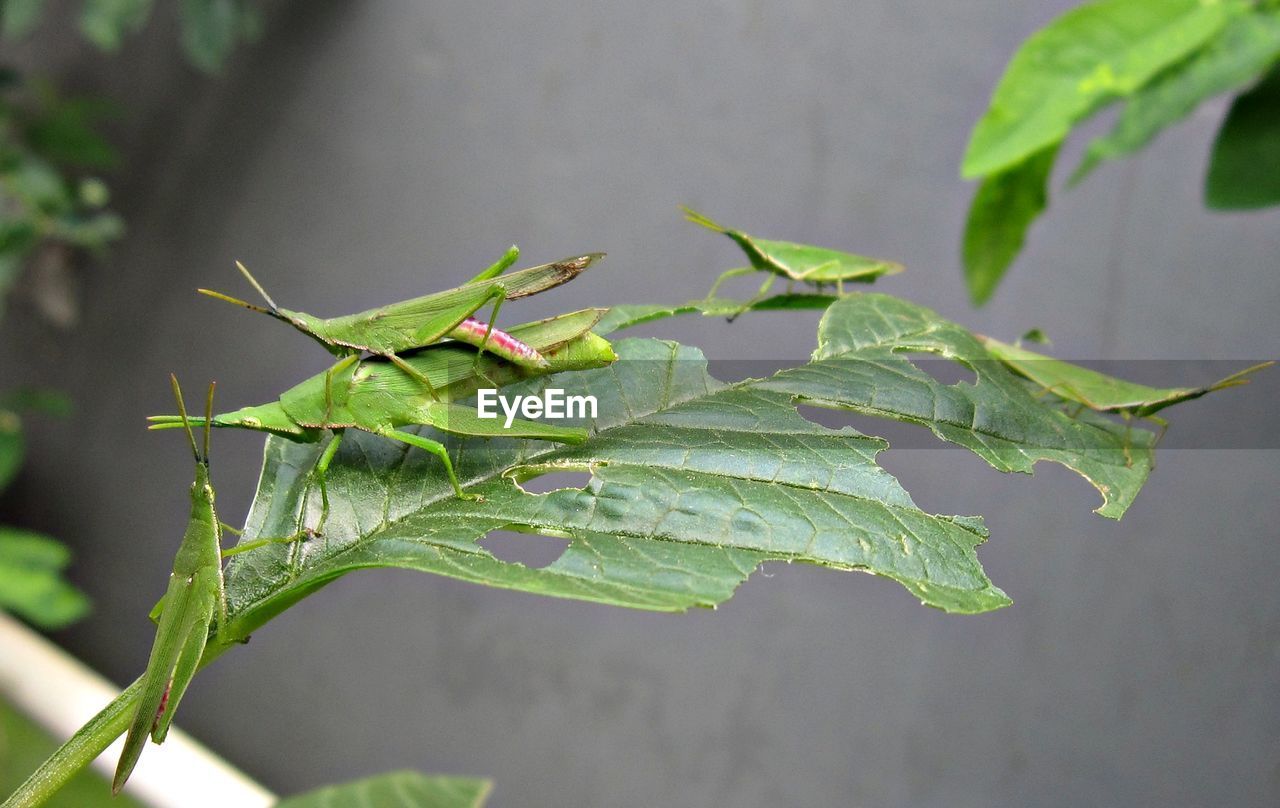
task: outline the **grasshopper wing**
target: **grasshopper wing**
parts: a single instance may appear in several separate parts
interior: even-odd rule
[[[189,644],[189,638],[194,634],[200,638],[201,652],[207,635],[214,606],[212,598],[205,594],[196,576],[185,577],[174,572],[170,578],[158,629],[144,677],[144,682],[133,721],[130,726],[112,784],[113,793],[119,793],[137,763],[148,737],[167,711],[176,668]]]

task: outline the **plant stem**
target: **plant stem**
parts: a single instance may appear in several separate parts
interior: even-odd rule
[[[126,688],[60,747],[14,792],[5,801],[0,808],[35,808],[45,802],[72,777],[91,763],[119,737],[126,731],[132,719],[136,700],[141,689],[141,676]],[[198,667],[202,669],[239,642],[222,640],[211,638]]]
[[[0,808],[33,808],[44,803],[73,776],[90,763],[127,729],[132,716],[134,702],[140,690],[141,678],[132,683],[60,747],[2,804]]]

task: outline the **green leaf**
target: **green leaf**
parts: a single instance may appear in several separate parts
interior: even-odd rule
[[[63,100],[51,100],[47,108],[27,124],[25,134],[27,146],[35,153],[54,164],[75,168],[108,169],[115,167],[119,161],[118,153],[94,128],[94,124],[116,113],[115,107],[98,99],[80,98]]]
[[[1234,0],[1099,0],[1068,11],[1028,38],[1011,60],[994,93],[989,107],[974,129],[963,161],[962,176],[971,179],[995,174],[1059,144],[1074,125],[1111,100],[1138,91],[1159,72],[1195,52],[1218,33],[1230,18],[1247,10],[1248,4]]]
[[[32,222],[20,219],[0,220],[0,305],[2,305],[8,291],[19,275],[26,257],[38,242],[38,230]]]
[[[253,9],[249,8],[240,0],[182,0],[182,38],[188,59],[201,70],[211,73],[221,70],[227,57],[242,37],[255,26],[252,18],[246,20],[246,15],[253,15]]]
[[[598,397],[592,437],[579,447],[507,440],[459,440],[423,431],[449,445],[460,477],[481,502],[457,499],[435,459],[365,433],[348,434],[327,478],[332,507],[324,536],[301,545],[275,545],[236,557],[227,570],[231,638],[247,634],[293,603],[350,570],[386,566],[406,568],[533,593],[667,612],[722,603],[763,561],[784,560],[873,573],[897,581],[926,604],[954,612],[982,612],[1005,605],[1009,599],[986,578],[974,551],[987,535],[980,518],[926,514],[874,460],[887,442],[848,428],[831,430],[800,417],[796,403],[847,410],[919,424],[943,440],[968,448],[999,470],[1029,472],[1039,459],[1062,463],[1088,479],[1103,495],[1102,515],[1118,518],[1133,500],[1151,469],[1153,436],[1089,413],[1076,419],[1033,396],[1037,389],[992,357],[971,333],[926,309],[888,296],[865,294],[840,298],[825,313],[812,361],[766,378],[725,384],[710,376],[699,351],[662,340],[625,340],[616,345],[620,360],[609,368],[553,376],[508,387],[504,393],[533,393],[547,386]],[[263,470],[243,540],[291,534],[295,529],[304,478],[320,449],[274,437],[267,440]],[[497,559],[477,542],[499,528],[569,539],[561,558],[540,570]],[[975,371],[977,384],[943,385],[911,363],[904,351],[957,361]],[[529,494],[519,483],[557,471],[589,472],[588,484]]]
[[[74,200],[63,178],[55,168],[43,160],[36,158],[23,159],[6,174],[6,189],[29,209],[48,215],[57,215],[69,212],[74,209]]]
[[[12,39],[21,39],[31,32],[39,21],[44,5],[44,0],[0,0],[0,29],[5,37]]]
[[[276,808],[427,808],[481,808],[485,803],[491,787],[490,781],[470,778],[439,776],[431,776],[405,771],[380,775],[341,785],[327,787],[282,800],[276,804]]]
[[[117,51],[122,44],[126,35],[140,31],[149,19],[152,10],[153,0],[85,0],[80,21],[81,32],[92,42],[100,48],[107,51]]]
[[[1255,209],[1280,203],[1280,67],[1272,70],[1255,88],[1236,98],[1214,142],[1205,191],[1206,203],[1210,208],[1222,210]]]
[[[69,416],[73,411],[73,404],[67,395],[59,391],[40,388],[22,387],[0,395],[0,407],[20,412],[37,412],[62,417]]]
[[[1030,224],[1046,209],[1048,202],[1048,182],[1058,149],[1056,144],[1028,158],[1023,162],[986,178],[975,193],[966,224],[963,243],[963,256],[966,284],[975,305],[982,305],[990,299],[1006,271],[1021,250]]]
[[[4,490],[12,480],[21,466],[24,454],[24,442],[19,415],[7,409],[0,408],[0,491]]]
[[[0,526],[0,606],[21,616],[42,628],[51,629],[63,627],[83,617],[90,610],[87,598],[62,578],[61,572],[70,561],[70,553],[64,546],[50,538],[33,532]]]
[[[78,214],[61,217],[53,222],[50,235],[68,244],[94,252],[103,250],[109,243],[122,237],[125,231],[124,221],[120,216],[112,212],[106,211],[88,215]]]
[[[1203,101],[1215,95],[1240,88],[1256,80],[1280,55],[1280,12],[1273,10],[1259,10],[1231,19],[1224,29],[1208,46],[1162,73],[1128,102],[1111,132],[1091,143],[1081,164],[1070,181],[1078,182],[1103,160],[1113,159],[1139,150],[1164,129],[1187,116]]]

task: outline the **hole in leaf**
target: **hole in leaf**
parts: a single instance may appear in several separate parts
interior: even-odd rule
[[[799,415],[809,421],[831,429],[850,427],[865,435],[886,439],[893,448],[948,448],[952,445],[942,442],[926,427],[912,423],[874,416],[854,411],[824,408],[798,403],[797,410]]]
[[[556,490],[567,489],[584,489],[591,480],[591,473],[583,471],[550,471],[543,474],[520,481],[520,488],[531,494],[545,494]]]
[[[944,385],[952,385],[962,383],[973,385],[977,384],[977,376],[973,370],[957,360],[946,358],[936,353],[903,351],[895,352],[897,357],[908,360],[919,370]]]
[[[520,533],[508,531],[494,531],[479,540],[480,546],[502,561],[521,564],[532,569],[541,569],[554,563],[567,549],[570,540],[533,533]]]

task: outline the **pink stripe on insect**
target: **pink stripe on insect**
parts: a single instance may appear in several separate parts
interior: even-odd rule
[[[484,340],[487,331],[489,335],[485,348],[504,358],[540,363],[544,360],[538,351],[507,333],[495,327],[491,331],[488,323],[468,317],[455,328],[451,336],[477,346]]]

